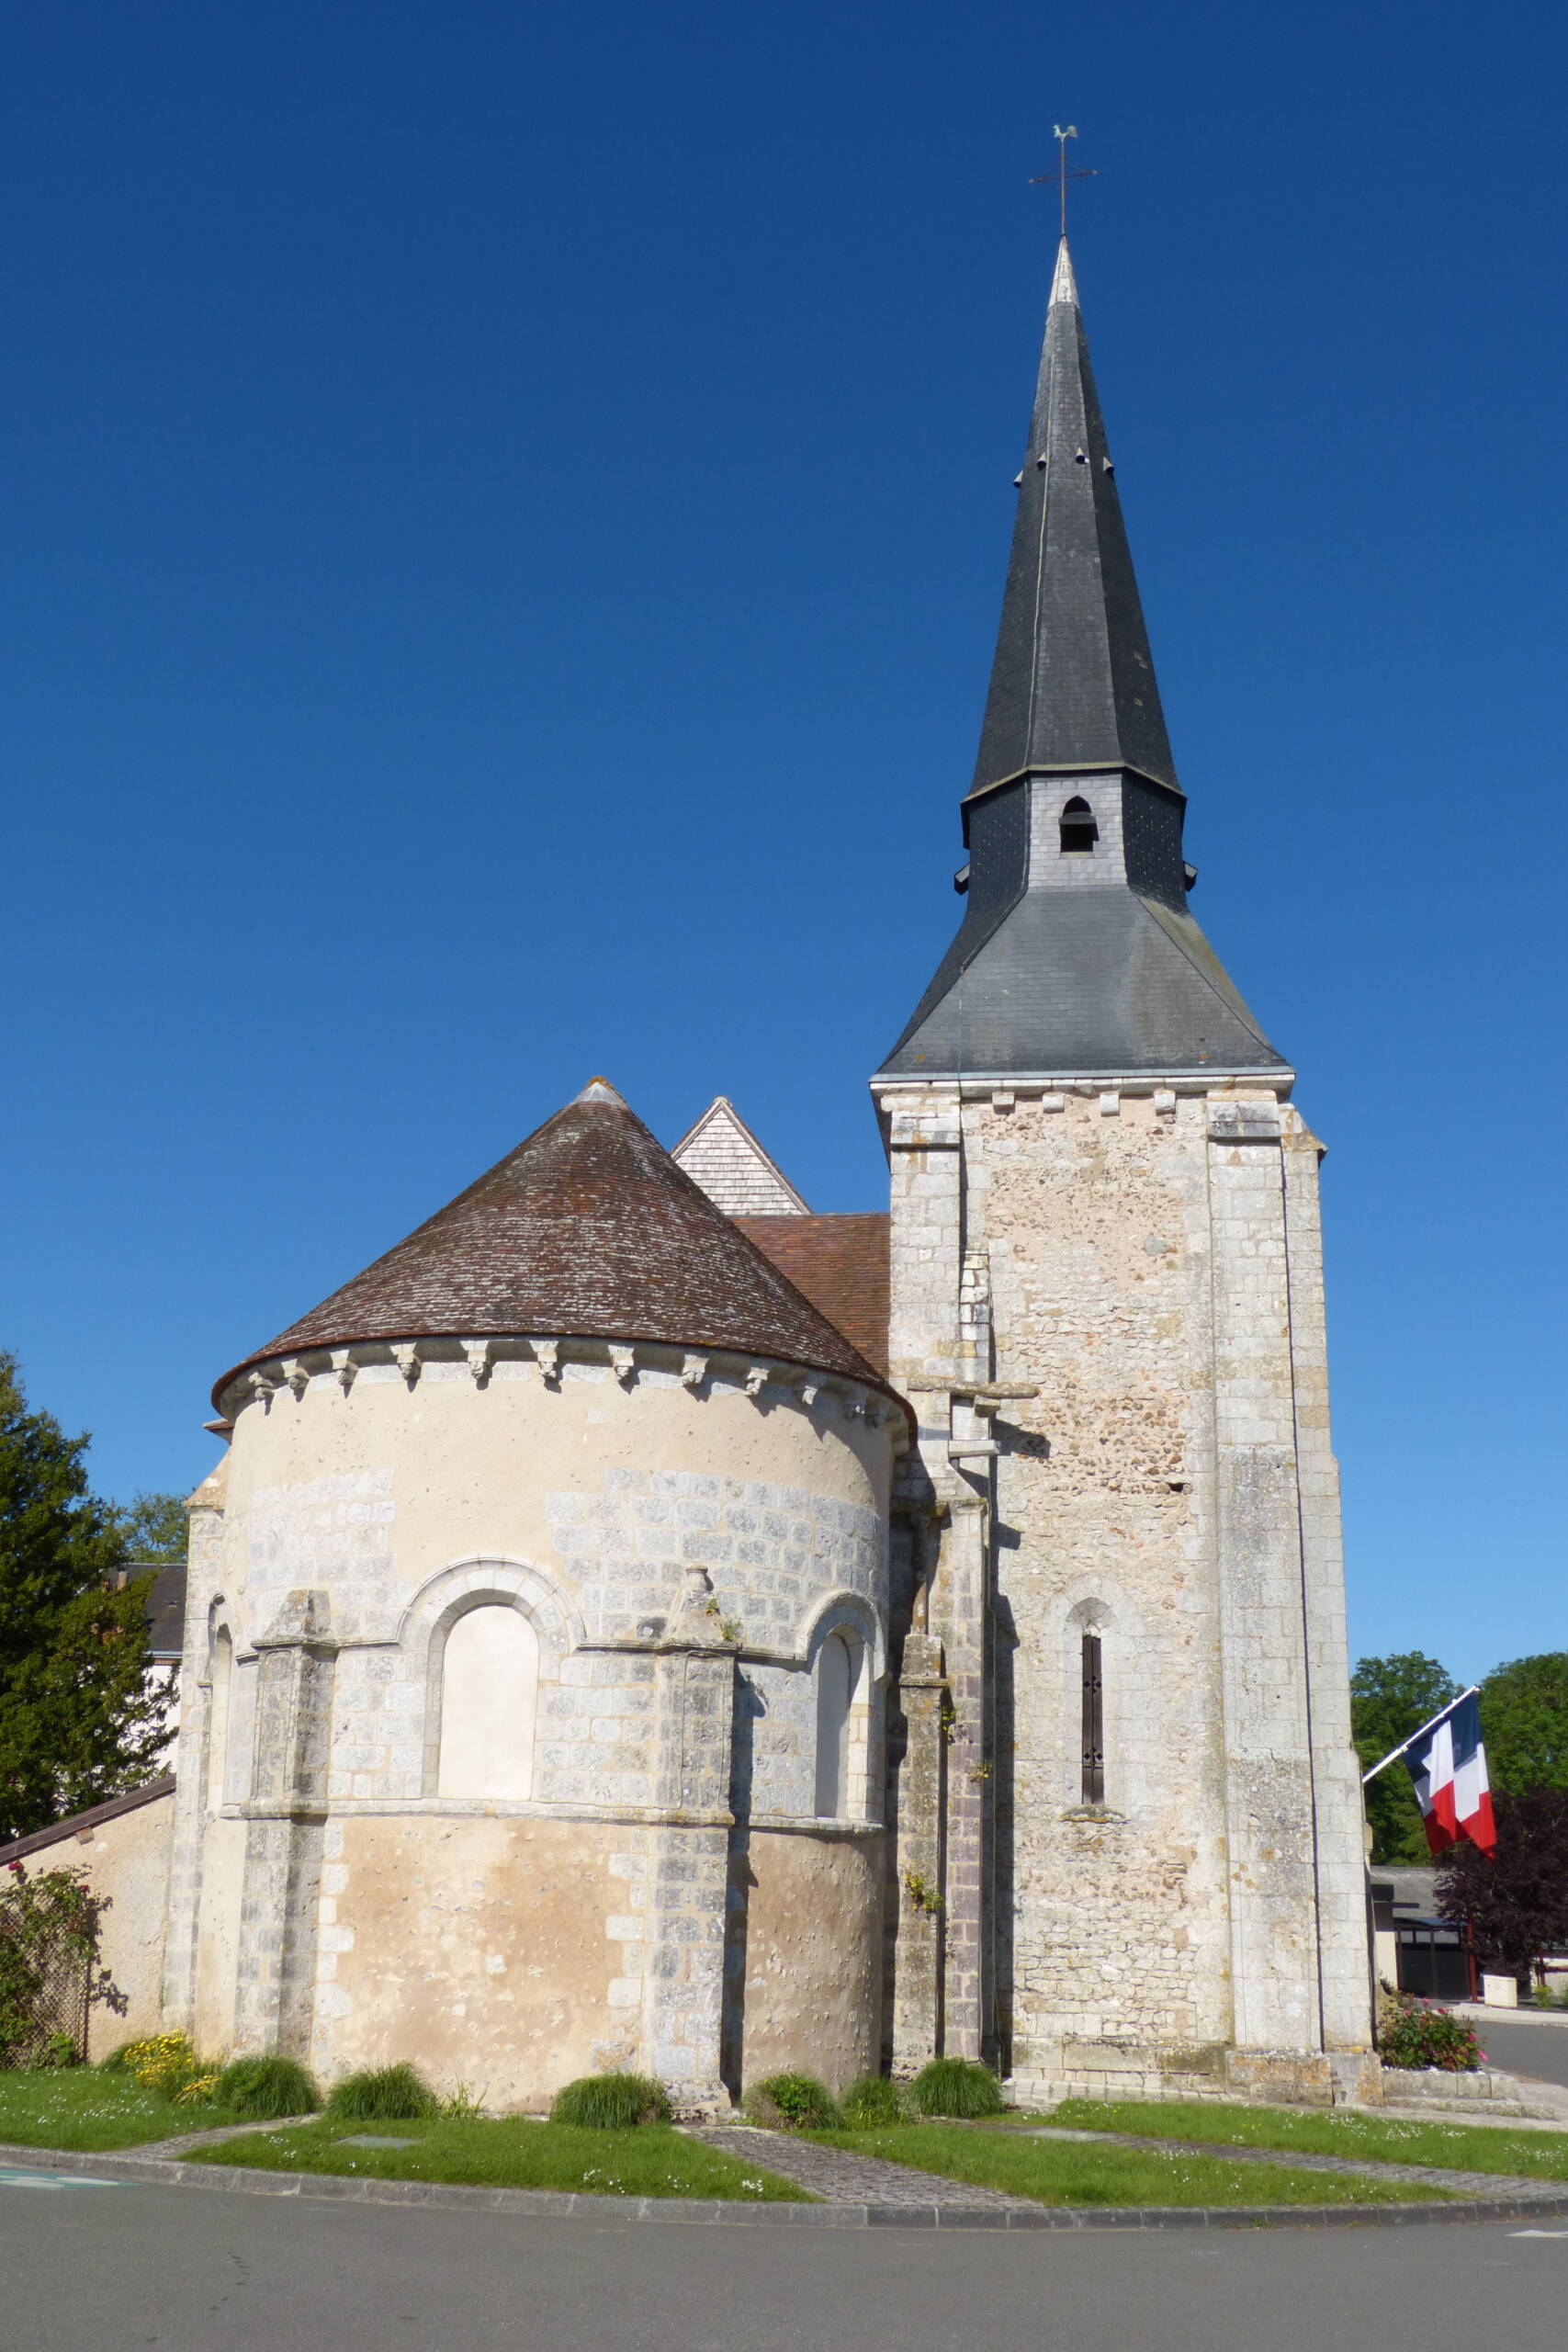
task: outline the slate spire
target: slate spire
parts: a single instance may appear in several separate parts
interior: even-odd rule
[[[1122,764],[1174,787],[1177,780],[1091,368],[1071,258],[1063,238],[1052,286],[1028,444],[1021,470],[1010,560],[974,786],[979,791],[1028,770]]]
[[[962,809],[969,862],[954,881],[967,896],[963,923],[879,1076],[889,1079],[1289,1076],[1188,909],[1195,871],[1183,861],[1184,799],[1169,746],[1066,239],[1056,262],[976,777]]]

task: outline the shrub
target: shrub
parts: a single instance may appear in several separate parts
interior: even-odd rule
[[[214,2089],[218,2102],[241,2116],[269,2121],[318,2110],[321,2103],[314,2082],[306,2068],[294,2059],[276,2055],[258,2055],[235,2059],[221,2072]]]
[[[857,2079],[843,2095],[841,2105],[845,2123],[855,2128],[868,2128],[901,2120],[905,2110],[905,2100],[900,2088],[881,2074],[867,2074]]]
[[[763,2079],[747,2091],[744,2108],[752,2120],[770,2128],[803,2131],[838,2129],[843,2120],[839,2106],[824,2084],[805,2073],[783,2072]]]
[[[622,2071],[576,2079],[558,2091],[551,2108],[551,2121],[594,2129],[621,2129],[671,2121],[671,2104],[663,2085],[652,2077]]]
[[[439,2104],[432,2089],[413,2066],[401,2063],[377,2069],[364,2070],[345,2077],[332,2089],[326,2112],[336,2119],[358,2121],[425,2120],[436,2114]]]
[[[97,2063],[97,2071],[111,2075],[130,2072],[130,2053],[139,2045],[134,2041],[127,2041],[118,2045]]]
[[[1380,2001],[1377,2038],[1377,2052],[1385,2065],[1398,2069],[1438,2069],[1456,2073],[1478,2070],[1483,2059],[1473,2028],[1415,1995],[1384,1991]]]
[[[182,2033],[166,2033],[130,2042],[116,2052],[108,2063],[111,2070],[130,2073],[141,2086],[174,2100],[192,2080],[217,2071],[197,2056],[187,2036]]]
[[[966,2118],[991,2117],[1004,2112],[1004,2103],[998,2080],[991,2069],[979,2061],[945,2056],[930,2062],[915,2077],[908,2094],[914,2109],[924,2115]]]
[[[219,2069],[212,2069],[190,2076],[173,2096],[173,2103],[177,2106],[195,2106],[215,2101],[221,2076]]]

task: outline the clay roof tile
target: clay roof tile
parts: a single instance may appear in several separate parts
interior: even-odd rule
[[[239,1373],[273,1357],[357,1342],[533,1334],[661,1342],[686,1348],[764,1356],[883,1387],[882,1378],[848,1340],[671,1159],[606,1080],[598,1080],[444,1208],[301,1319],[225,1374],[213,1394],[218,1397]]]

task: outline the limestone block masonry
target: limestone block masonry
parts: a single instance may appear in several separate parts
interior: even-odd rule
[[[933,2010],[946,2047],[994,2058],[1024,2091],[1213,2083],[1325,2099],[1366,2074],[1371,2017],[1359,1776],[1350,1745],[1337,1470],[1329,1446],[1315,1140],[1275,1089],[1239,1083],[916,1086],[877,1081],[892,1164],[892,1379],[920,1405],[920,1471],[908,1491],[931,1532],[909,1546],[895,1624],[908,1624],[905,1748],[889,1804],[899,1828],[892,1883],[942,1863],[939,1980],[925,1945],[900,1932],[889,1972],[890,2046],[929,2035]],[[940,1657],[949,1691],[940,1771],[919,1699]],[[1101,1779],[1088,1777],[1084,1678],[1095,1660]]]
[[[886,1670],[888,1495],[904,1415],[879,1391],[795,1367],[649,1346],[526,1338],[341,1349],[265,1365],[236,1385],[228,1461],[193,1500],[182,1732],[164,1987],[165,2017],[209,2050],[289,2050],[330,2080],[355,2067],[412,2056],[446,2084],[467,2081],[493,2106],[539,2105],[571,2075],[615,2064],[659,2074],[694,2110],[725,2105],[761,2058],[848,2079],[876,2060],[882,1919],[882,1697]],[[442,1776],[443,1674],[452,1629],[477,1607],[521,1613],[536,1673],[532,1734],[507,1785],[452,1794]],[[859,1661],[833,1813],[817,1814],[818,1659],[837,1634]]]

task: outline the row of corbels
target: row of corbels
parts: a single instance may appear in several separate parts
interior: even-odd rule
[[[351,1347],[340,1347],[277,1360],[244,1374],[224,1402],[231,1412],[253,1401],[269,1410],[273,1398],[287,1389],[300,1400],[313,1381],[328,1373],[347,1395],[364,1365]],[[897,1418],[897,1408],[889,1399],[854,1386],[807,1374],[789,1374],[767,1361],[748,1362],[740,1383],[747,1396],[757,1402],[770,1384],[810,1410],[820,1400],[836,1406],[847,1420],[863,1419],[873,1428]],[[474,1340],[459,1343],[477,1387],[485,1387],[504,1346],[510,1360],[536,1363],[545,1385],[559,1385],[565,1340],[532,1337],[526,1340],[527,1357],[514,1356],[518,1342]],[[426,1361],[417,1341],[387,1343],[376,1361],[389,1357],[410,1389],[417,1384]],[[706,1353],[684,1351],[680,1365],[680,1382],[695,1395],[711,1376],[727,1369]],[[637,1351],[628,1343],[605,1342],[611,1370],[623,1387],[630,1390],[637,1370]]]

